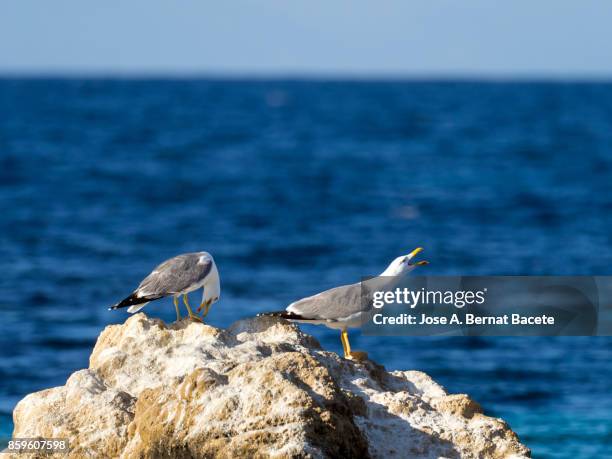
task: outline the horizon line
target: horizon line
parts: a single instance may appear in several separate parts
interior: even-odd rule
[[[343,71],[204,71],[177,71],[149,70],[140,71],[96,70],[85,70],[69,69],[65,70],[33,69],[25,70],[12,69],[8,70],[0,70],[0,79],[106,79],[129,80],[214,80],[309,81],[438,81],[442,82],[449,81],[516,82],[612,82],[612,74],[587,72],[569,72],[565,73],[543,72],[471,72],[467,71],[447,72],[373,72]]]

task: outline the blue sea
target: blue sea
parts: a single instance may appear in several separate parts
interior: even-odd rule
[[[63,384],[72,372],[86,366],[97,336],[106,325],[126,320],[126,312],[106,308],[128,294],[158,262],[181,252],[207,250],[215,256],[222,277],[222,299],[211,309],[210,324],[221,326],[337,285],[380,273],[393,258],[422,245],[429,263],[419,275],[612,275],[612,84],[569,82],[265,80],[0,79],[0,436],[11,436],[13,406],[29,392]],[[612,338],[600,337],[556,338],[446,338],[366,337],[354,332],[351,343],[388,368],[425,370],[452,392],[468,392],[491,415],[505,418],[537,458],[612,458]],[[306,327],[328,350],[341,351],[337,332],[320,327]],[[171,321],[175,315],[170,299],[147,305],[146,313]]]

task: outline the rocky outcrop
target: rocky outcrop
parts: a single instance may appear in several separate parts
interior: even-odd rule
[[[316,340],[285,321],[269,318],[257,318],[239,321],[226,330],[186,321],[168,325],[139,313],[120,325],[109,326],[101,334],[90,358],[89,368],[75,372],[64,385],[28,395],[16,407],[14,413],[14,438],[49,437],[70,439],[70,457],[175,458],[208,457],[232,458],[237,457],[443,457],[490,458],[529,457],[529,452],[504,421],[483,415],[480,406],[465,395],[451,395],[424,373],[416,371],[388,371],[373,362],[353,362],[321,349]]]

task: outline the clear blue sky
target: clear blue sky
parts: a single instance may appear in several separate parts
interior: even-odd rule
[[[276,0],[256,1],[156,0],[3,0],[0,6],[0,73],[209,74],[331,74],[412,76],[435,75],[549,76],[558,77],[589,76],[612,77],[612,2],[601,0],[524,0],[498,1],[494,0],[362,1]]]

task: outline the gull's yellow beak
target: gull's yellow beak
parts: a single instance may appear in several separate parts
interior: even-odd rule
[[[430,264],[429,263],[429,262],[424,260],[415,262],[416,263],[410,263],[410,260],[423,251],[423,247],[418,247],[408,254],[407,257],[409,261],[409,264],[417,266]]]

